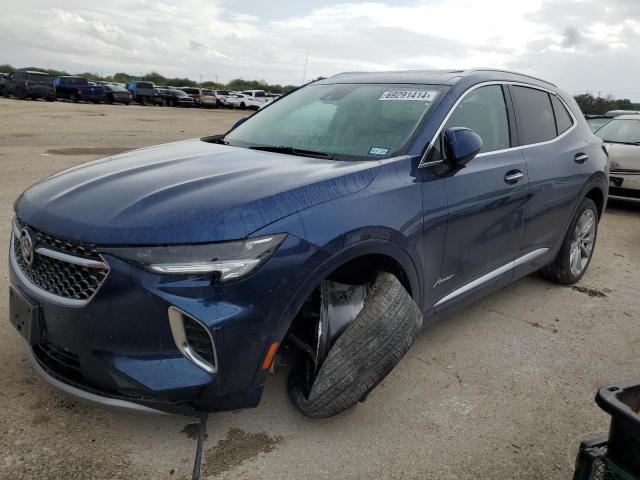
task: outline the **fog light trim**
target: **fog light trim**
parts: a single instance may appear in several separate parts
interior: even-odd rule
[[[210,331],[204,324],[192,316],[171,305],[168,310],[168,316],[171,330],[174,341],[180,352],[191,362],[208,373],[212,374],[217,373],[218,367],[218,360],[214,341]],[[214,365],[202,358],[192,347],[188,341],[184,326],[184,317],[187,317],[200,325],[208,334],[213,352]]]

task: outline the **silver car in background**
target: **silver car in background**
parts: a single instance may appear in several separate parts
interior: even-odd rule
[[[597,130],[595,134],[604,140],[609,154],[610,168],[609,195],[636,198],[640,198],[640,115],[630,114],[617,116]]]

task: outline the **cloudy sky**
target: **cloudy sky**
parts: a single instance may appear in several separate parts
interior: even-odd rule
[[[166,75],[187,76],[195,79],[228,81],[233,78],[263,79],[269,82],[300,84],[303,80],[305,61],[308,53],[307,79],[353,70],[491,67],[515,69],[552,80],[573,94],[587,91],[640,100],[640,0],[387,0],[383,1],[295,0],[111,0],[86,2],[57,0],[4,0],[0,22],[0,62],[19,66],[45,66],[72,71],[91,71],[107,74],[123,71],[139,75],[155,69]]]

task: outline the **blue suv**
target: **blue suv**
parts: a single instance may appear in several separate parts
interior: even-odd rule
[[[289,391],[294,404],[308,417],[330,417],[362,400],[400,360],[423,327],[443,312],[461,306],[535,271],[554,281],[568,285],[581,279],[593,254],[599,220],[607,201],[607,155],[601,140],[592,134],[573,98],[548,82],[520,74],[494,70],[345,73],[304,86],[236,124],[228,133],[142,149],[85,164],[57,174],[30,187],[16,201],[10,256],[10,319],[25,338],[33,365],[49,382],[70,393],[109,405],[174,412],[213,411],[257,406],[268,375],[285,355],[291,365]]]

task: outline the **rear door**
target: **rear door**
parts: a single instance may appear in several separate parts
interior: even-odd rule
[[[499,84],[480,87],[468,93],[460,102],[446,123],[445,128],[458,127],[467,127],[479,134],[483,142],[483,147],[479,154],[464,167],[445,178],[445,189],[449,208],[446,241],[441,278],[433,287],[438,293],[437,310],[489,286],[497,287],[508,283],[512,277],[514,259],[520,250],[522,244],[528,183],[524,159],[521,150],[511,148],[516,144],[513,114],[506,87]]]
[[[581,195],[582,190],[593,169],[589,164],[589,156],[594,146],[585,141],[586,136],[572,134],[577,127],[576,120],[561,98],[552,92],[531,86],[511,85],[510,90],[516,113],[519,142],[526,161],[529,180],[529,195],[525,220],[524,239],[521,250],[521,254],[549,249],[539,260],[519,267],[518,276],[526,274],[542,266],[562,240],[574,209]]]

